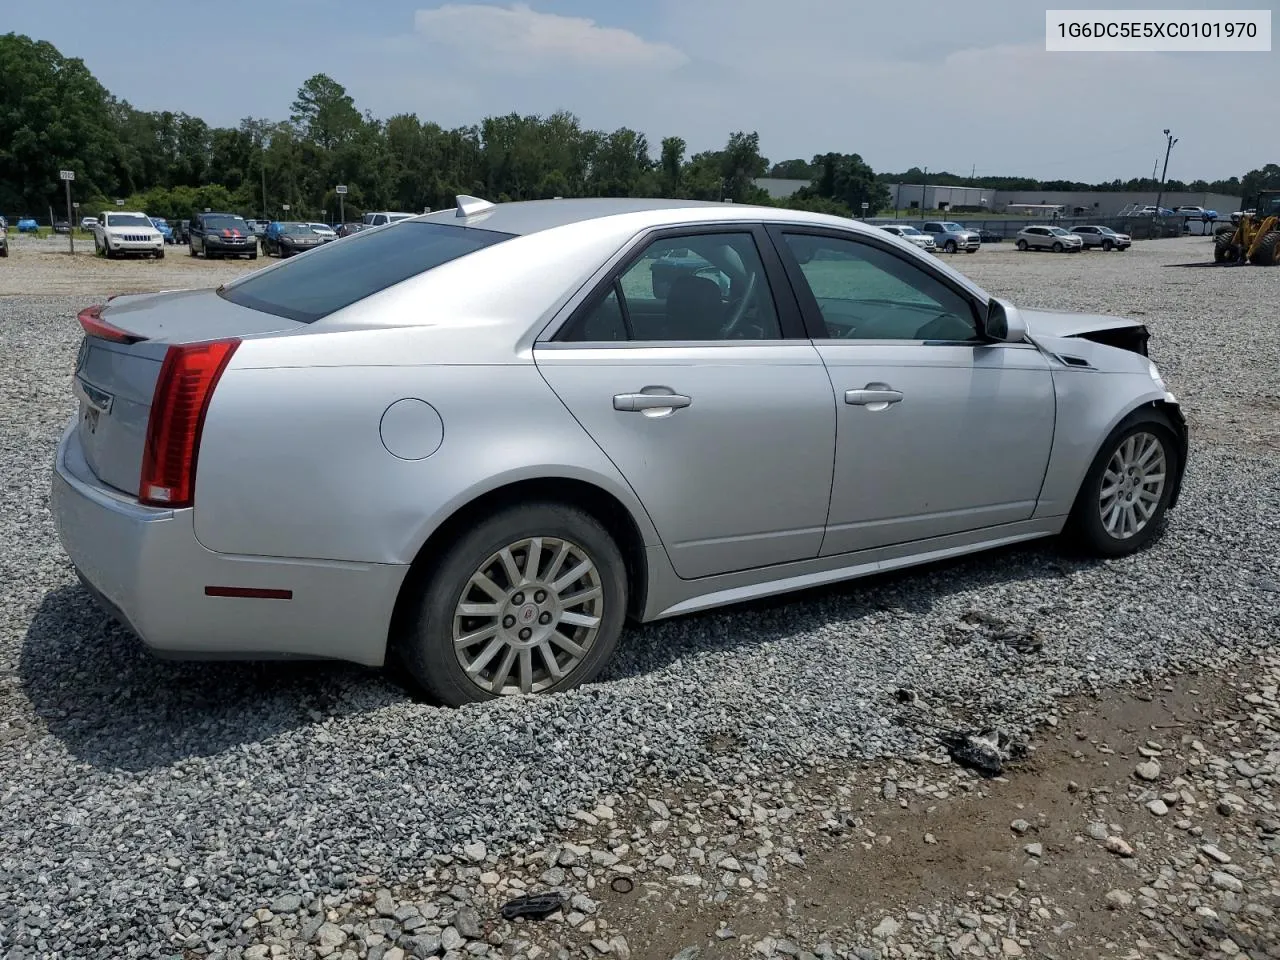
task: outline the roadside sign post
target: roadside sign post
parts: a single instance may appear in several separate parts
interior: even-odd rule
[[[340,184],[335,187],[335,192],[338,198],[340,211],[340,225],[345,223],[344,199],[347,192],[347,186]]]
[[[864,200],[861,204],[861,208],[864,221],[868,212],[869,207],[869,203]]]
[[[69,248],[69,253],[74,255],[74,229],[73,210],[71,196],[71,184],[75,178],[74,170],[60,170],[60,179],[65,182],[68,226]]]

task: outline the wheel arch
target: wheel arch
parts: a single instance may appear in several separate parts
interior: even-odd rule
[[[1147,397],[1131,403],[1116,415],[1101,434],[1085,464],[1085,471],[1080,477],[1077,484],[1077,494],[1091,465],[1113,432],[1133,415],[1145,411],[1159,412],[1169,421],[1179,445],[1179,463],[1168,506],[1171,510],[1177,505],[1189,454],[1189,431],[1185,417],[1179,405],[1165,398],[1153,398]]]
[[[646,556],[646,541],[654,538],[645,534],[652,529],[646,516],[640,520],[620,498],[600,484],[580,477],[545,475],[511,478],[481,491],[473,491],[469,499],[458,505],[426,535],[414,556],[399,589],[388,626],[387,649],[392,650],[396,638],[405,627],[413,598],[431,573],[444,545],[450,543],[461,530],[500,509],[522,502],[556,502],[582,509],[602,524],[614,540],[623,556],[628,590],[627,616],[636,619],[641,617],[646,606],[649,578]]]

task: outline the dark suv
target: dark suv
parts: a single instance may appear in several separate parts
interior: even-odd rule
[[[255,261],[258,255],[257,239],[243,218],[235,214],[210,212],[195,214],[190,221],[189,233],[190,255],[194,257],[202,251],[207,259],[221,258],[228,256],[246,256]]]

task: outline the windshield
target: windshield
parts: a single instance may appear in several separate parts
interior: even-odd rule
[[[1064,236],[1069,235],[1068,231],[1062,228],[1058,227],[1051,227],[1047,229],[1056,236]]]
[[[900,233],[905,236],[921,235],[921,232],[915,228],[910,226],[906,226],[899,228]]]
[[[512,234],[426,222],[416,222],[352,237],[347,243],[320,244],[303,257],[289,259],[272,269],[249,275],[230,287],[219,288],[219,295],[232,303],[304,323],[314,321],[430,269],[510,238]]]
[[[151,227],[153,226],[146,216],[139,214],[107,214],[107,226],[112,227]]]
[[[1105,234],[1114,235],[1115,232],[1110,228],[1103,226],[1095,228],[1096,232]]]
[[[942,225],[947,232],[963,232],[965,229],[958,224],[953,222],[944,222]]]
[[[205,229],[218,231],[227,230],[233,230],[248,231],[247,223],[240,217],[232,215],[214,215],[204,217],[203,222]]]
[[[309,224],[294,222],[280,223],[280,233],[288,235],[304,235],[313,232]]]

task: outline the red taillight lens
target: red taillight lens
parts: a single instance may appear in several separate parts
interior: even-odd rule
[[[133,335],[109,323],[101,318],[102,305],[93,305],[82,310],[78,315],[78,319],[86,334],[113,342],[128,344],[136,343],[146,338]]]
[[[164,359],[151,404],[138,497],[143,504],[180,508],[192,506],[198,448],[206,414],[216,384],[240,342],[235,338],[194,344],[170,346]]]

